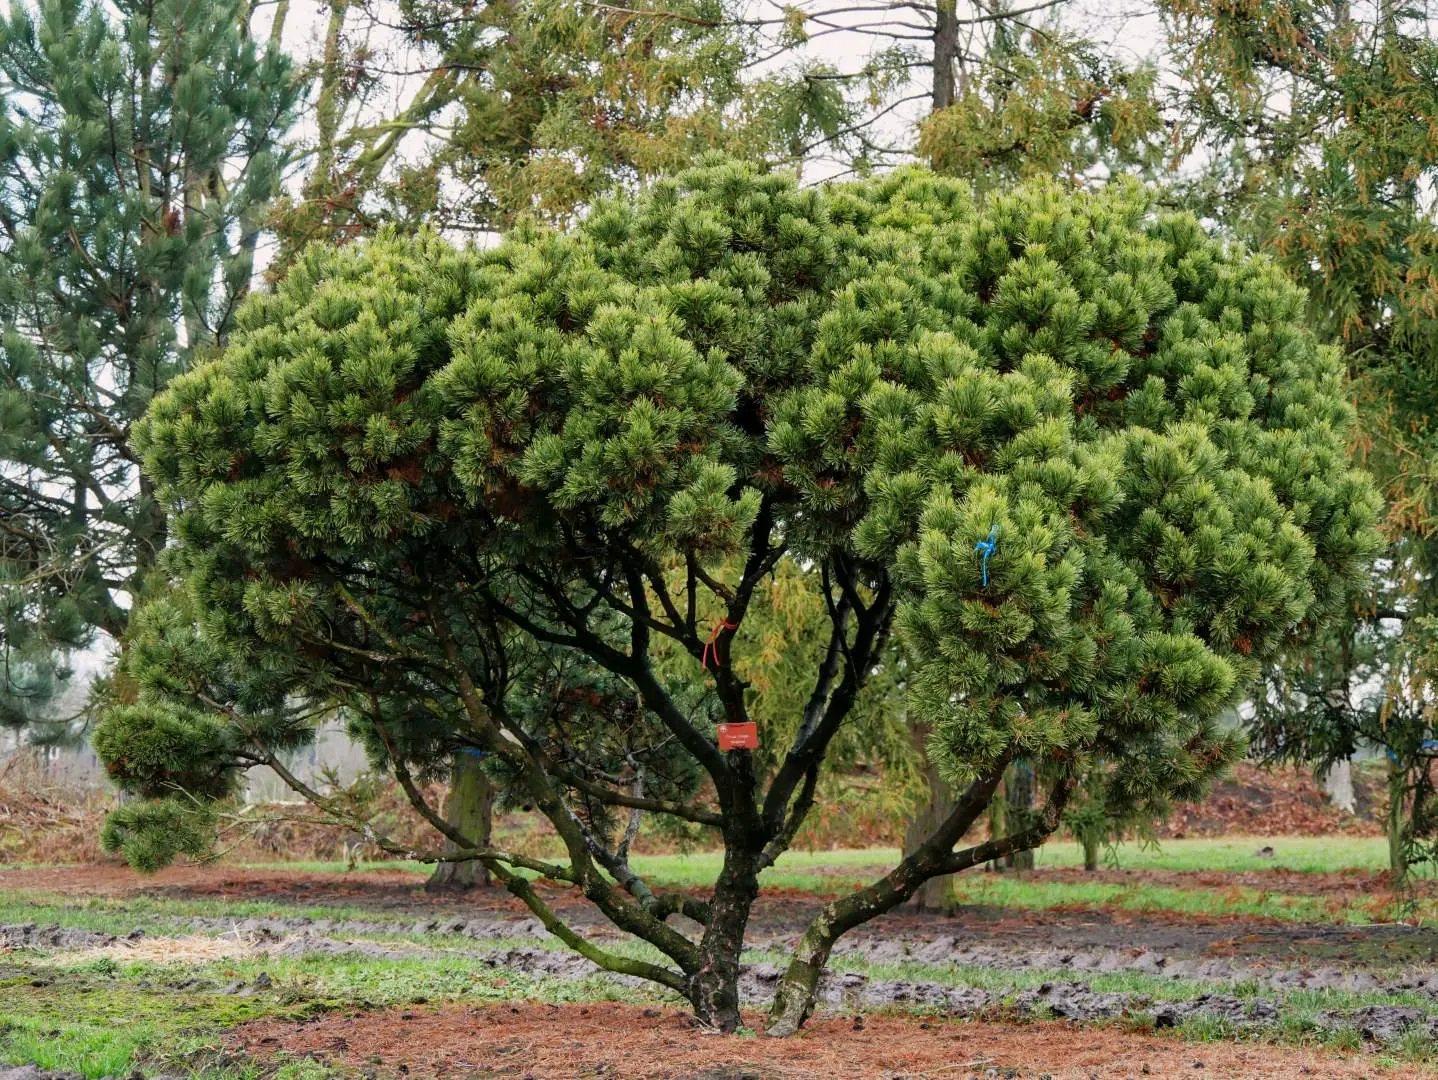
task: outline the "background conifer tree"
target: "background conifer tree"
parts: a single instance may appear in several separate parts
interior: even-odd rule
[[[132,424],[173,376],[223,345],[252,277],[257,237],[286,160],[280,143],[301,90],[275,40],[255,41],[250,34],[251,4],[237,0],[152,0],[106,4],[72,0],[17,4],[0,23],[0,581],[0,721],[34,725],[37,701],[64,665],[64,652],[88,644],[98,629],[118,640],[167,535],[165,517],[131,447]]]
[[[1343,345],[1363,419],[1356,445],[1385,492],[1389,551],[1332,640],[1312,654],[1289,654],[1267,671],[1252,725],[1256,748],[1273,759],[1310,763],[1321,771],[1355,753],[1378,749],[1390,763],[1392,869],[1400,875],[1433,833],[1434,817],[1423,810],[1435,731],[1426,704],[1433,692],[1430,621],[1435,614],[1435,438],[1438,252],[1431,193],[1438,172],[1438,45],[1428,13],[1414,6],[1301,3],[1234,8],[1198,0],[1163,0],[1180,92],[1175,127],[1182,150],[1201,166],[1179,196],[1230,234],[1270,254],[1308,290],[1310,320]]]

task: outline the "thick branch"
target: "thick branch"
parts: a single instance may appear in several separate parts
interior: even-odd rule
[[[540,641],[572,648],[606,669],[631,681],[639,691],[646,705],[700,763],[714,780],[722,805],[732,792],[734,777],[716,744],[691,724],[652,673],[647,658],[632,657],[609,645],[587,628],[582,619],[578,625],[569,623],[571,633],[561,634],[549,629],[510,605],[489,594],[485,600],[517,627]],[[578,616],[565,598],[549,594],[562,619],[568,610]]]
[[[955,844],[990,803],[1005,767],[1014,754],[1011,749],[982,777],[972,783],[943,823],[914,851],[885,876],[856,892],[826,904],[810,923],[777,990],[767,1032],[771,1035],[791,1035],[806,1019],[813,1005],[818,980],[834,944],[844,933],[908,900],[925,881],[1038,845],[1057,827],[1061,813],[1076,783],[1076,776],[1067,773],[1056,783],[1042,812],[1031,827],[1003,838],[992,839],[959,852],[952,851]]]
[[[523,901],[552,935],[605,970],[647,979],[684,994],[689,981],[684,974],[646,961],[621,956],[601,949],[585,939],[560,920],[538,895],[529,881],[500,864],[493,864],[489,868],[511,893]]]

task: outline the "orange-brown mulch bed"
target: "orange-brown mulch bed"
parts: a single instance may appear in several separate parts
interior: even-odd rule
[[[231,1048],[259,1057],[306,1056],[340,1068],[368,1068],[382,1076],[433,1077],[509,1077],[554,1080],[609,1076],[622,1080],[794,1080],[924,1080],[941,1077],[956,1080],[993,1075],[1060,1080],[1148,1076],[1286,1080],[1294,1078],[1417,1080],[1433,1073],[1405,1067],[1379,1068],[1361,1053],[1351,1055],[1250,1044],[1184,1042],[1177,1037],[1046,1022],[1025,1023],[965,1022],[893,1017],[835,1018],[813,1021],[799,1036],[785,1040],[716,1036],[697,1031],[688,1015],[677,1010],[608,1003],[583,1006],[532,1005],[377,1010],[348,1016],[336,1014],[301,1023],[268,1020],[245,1025],[230,1036]]]

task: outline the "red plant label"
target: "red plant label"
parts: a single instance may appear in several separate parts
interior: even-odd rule
[[[717,724],[718,744],[721,751],[727,751],[741,749],[756,749],[759,745],[756,722],[745,722],[742,723]]]

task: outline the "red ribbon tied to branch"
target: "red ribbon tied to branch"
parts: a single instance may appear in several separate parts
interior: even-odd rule
[[[709,659],[712,651],[716,666],[718,662],[717,645],[717,639],[721,632],[726,629],[732,631],[737,629],[737,625],[725,618],[715,624],[704,647],[701,658],[701,664],[705,671],[709,670]]]

